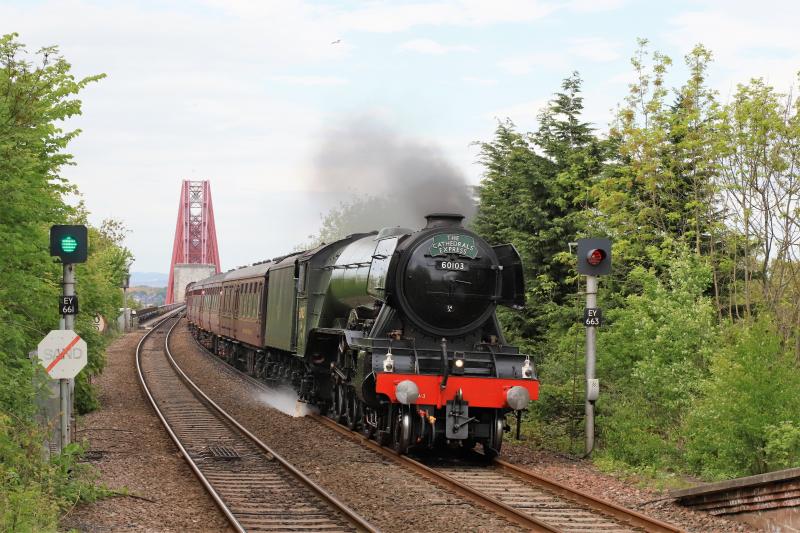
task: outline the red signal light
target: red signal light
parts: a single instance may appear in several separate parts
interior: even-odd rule
[[[605,250],[598,248],[590,250],[587,254],[586,259],[588,264],[592,266],[597,266],[606,258],[606,254]]]

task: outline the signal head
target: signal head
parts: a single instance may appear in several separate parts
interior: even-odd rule
[[[578,262],[577,267],[578,273],[591,276],[606,275],[610,273],[611,269],[611,243],[609,239],[595,238],[590,239],[578,239]]]
[[[598,248],[594,248],[588,252],[586,260],[592,266],[598,266],[605,258],[607,254],[606,254],[605,250]]]
[[[50,255],[59,257],[64,264],[73,263],[81,263],[86,262],[88,254],[88,233],[86,225],[53,225],[50,231]]]

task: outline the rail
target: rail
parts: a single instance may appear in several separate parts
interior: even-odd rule
[[[568,516],[563,516],[564,523],[572,523],[580,528],[589,524],[576,520],[576,515],[588,512],[596,514],[600,518],[592,518],[598,531],[619,531],[641,529],[649,532],[670,533],[684,531],[675,526],[567,486],[523,468],[501,460],[497,459],[483,468],[496,469],[508,476],[574,504],[563,508]],[[553,522],[554,516],[543,519],[532,516],[533,506],[526,504],[510,504],[503,501],[502,493],[509,491],[509,487],[503,487],[497,498],[470,483],[447,474],[446,469],[432,468],[406,455],[400,455],[392,449],[383,446],[361,434],[351,430],[322,415],[310,414],[312,418],[323,425],[404,466],[421,476],[446,487],[457,494],[505,518],[515,524],[532,531],[569,531],[571,527]],[[230,370],[243,379],[264,390],[271,390],[268,385],[224,363],[212,355],[201,344],[196,343],[212,360]],[[542,507],[552,506],[554,500],[550,499]],[[512,487],[510,492],[519,491]],[[604,522],[601,517],[608,517]]]
[[[241,425],[200,390],[177,365],[169,349],[169,337],[179,320],[169,323],[182,310],[178,309],[162,319],[141,338],[136,350],[136,364],[141,386],[160,420],[192,470],[218,507],[237,531],[261,530],[310,529],[376,531],[373,526],[286,461]],[[159,349],[152,341],[168,327],[163,346]],[[302,504],[285,501],[287,488]]]

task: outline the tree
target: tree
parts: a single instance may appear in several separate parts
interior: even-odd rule
[[[792,96],[778,93],[760,78],[739,86],[731,103],[725,107],[722,129],[725,145],[719,160],[720,182],[726,193],[726,201],[730,208],[730,226],[740,234],[744,252],[733,264],[741,267],[745,316],[749,318],[754,303],[761,302],[780,319],[784,336],[796,331],[800,323],[796,299],[785,300],[798,285],[798,244],[800,237],[800,221],[798,217],[800,194],[800,117],[798,113],[799,100],[793,100]],[[760,294],[753,294],[754,285]]]
[[[479,210],[473,225],[477,231],[491,242],[511,242],[520,251],[526,275],[528,311],[526,315],[506,316],[506,324],[511,326],[514,333],[535,343],[541,341],[551,321],[549,312],[558,312],[574,289],[573,263],[567,244],[585,231],[591,206],[588,191],[603,165],[608,145],[596,137],[591,126],[582,120],[583,102],[580,76],[574,73],[563,81],[562,87],[539,116],[540,126],[535,133],[525,134],[517,132],[511,120],[498,124],[493,141],[480,144],[481,152],[480,159],[486,170],[479,189]]]
[[[540,314],[542,309],[540,305],[555,298],[551,268],[558,268],[553,256],[559,251],[559,229],[551,226],[554,213],[558,209],[552,201],[552,188],[554,184],[555,168],[552,162],[536,153],[529,137],[515,131],[513,123],[507,121],[497,125],[494,139],[490,142],[481,144],[481,161],[487,171],[478,189],[480,201],[478,213],[473,223],[474,229],[491,243],[513,243],[521,254],[526,276],[526,298],[529,307],[537,307]],[[536,339],[542,335],[545,327],[535,312],[523,314],[506,315],[506,327],[511,327],[514,334],[526,339]]]
[[[636,74],[636,81],[631,84],[624,106],[619,109],[615,122],[609,133],[610,139],[616,147],[616,156],[606,168],[602,179],[597,181],[594,192],[601,219],[614,237],[616,264],[624,273],[629,259],[647,257],[647,247],[660,245],[669,233],[669,224],[675,220],[669,205],[670,195],[665,193],[672,187],[672,175],[663,158],[668,139],[668,109],[665,102],[668,91],[664,84],[664,77],[671,63],[670,58],[658,52],[650,54],[647,49],[648,41],[640,38],[638,49],[631,61]],[[647,65],[647,59],[652,59],[652,66]]]
[[[60,292],[60,269],[48,253],[48,228],[54,223],[79,222],[83,212],[66,204],[63,196],[77,190],[59,175],[63,167],[72,163],[72,157],[64,150],[79,131],[63,131],[58,124],[62,121],[80,113],[82,103],[75,97],[82,89],[103,76],[92,76],[76,80],[70,72],[70,66],[53,46],[38,51],[40,62],[36,65],[23,59],[26,50],[14,33],[0,37],[0,322],[3,326],[0,330],[0,530],[54,530],[58,508],[67,504],[67,496],[83,497],[92,490],[79,479],[71,449],[62,457],[44,463],[41,454],[42,436],[34,422],[34,388],[41,371],[27,357],[47,331],[58,325],[56,297]],[[95,294],[106,293],[111,280],[100,275],[92,282],[90,272],[82,271],[86,281],[79,286],[89,296],[83,307],[90,317],[94,309],[109,309],[104,298],[93,299]],[[78,331],[89,338],[90,352],[99,355],[103,344],[92,338],[87,316],[79,317]],[[89,261],[97,261],[104,254],[98,250]]]

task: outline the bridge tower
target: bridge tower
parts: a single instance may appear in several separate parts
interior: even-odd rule
[[[182,180],[180,201],[167,289],[166,304],[184,301],[184,288],[190,283],[217,273],[221,271],[209,180],[198,181]]]

